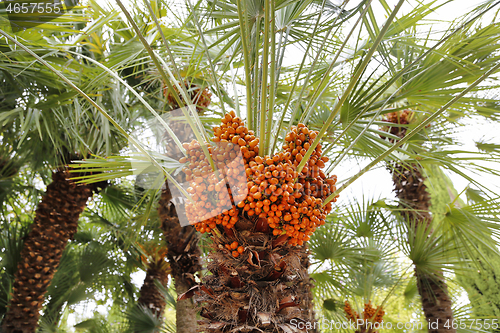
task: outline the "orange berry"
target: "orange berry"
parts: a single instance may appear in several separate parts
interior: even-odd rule
[[[235,241],[231,244],[231,249],[237,249],[238,245],[238,243],[239,242]]]
[[[243,246],[239,246],[237,250],[241,255],[244,251],[244,247]]]
[[[252,148],[256,147],[259,142],[259,139],[256,138],[251,141],[249,143],[250,148]]]
[[[235,258],[239,256],[241,254],[237,251],[233,251],[232,254],[234,258],[235,256]]]

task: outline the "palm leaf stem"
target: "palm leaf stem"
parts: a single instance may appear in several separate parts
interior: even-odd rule
[[[267,123],[266,134],[265,143],[266,141],[266,149],[265,154],[270,154],[270,147],[271,131],[273,122],[275,103],[276,74],[276,44],[275,37],[276,39],[275,22],[275,7],[274,1],[269,1],[271,2],[270,6],[271,6],[270,10],[272,15],[271,20],[273,22],[272,26],[271,39],[271,50],[270,55],[271,59],[270,76],[270,81],[269,94],[270,98],[269,103],[269,114]]]
[[[259,152],[259,156],[264,156],[265,148],[267,144],[265,141],[266,135],[265,135],[267,116],[267,106],[268,86],[267,82],[268,78],[268,70],[269,44],[269,31],[271,23],[272,23],[274,27],[274,22],[271,22],[270,17],[270,6],[269,2],[273,0],[265,0],[264,13],[265,11],[264,22],[264,36],[263,45],[262,68],[261,93],[260,121],[259,132],[260,139]],[[271,122],[271,119],[267,120]]]
[[[354,87],[354,86],[368,64],[378,46],[381,42],[397,13],[404,2],[404,0],[400,0],[389,17],[377,38],[354,74],[348,86],[339,100],[336,104],[329,117],[321,129],[300,163],[297,168],[297,172],[300,173],[308,161],[314,150],[319,143],[326,132],[327,129],[333,121],[345,101]],[[326,87],[315,97],[313,97],[306,108],[305,113],[308,113],[308,108],[315,105],[327,87]],[[366,10],[369,6],[368,5],[360,18],[366,14]],[[329,73],[327,73],[322,81],[327,77]]]
[[[253,117],[253,112],[251,100],[252,92],[251,79],[250,68],[248,32],[247,34],[248,25],[246,7],[246,0],[238,0],[237,5],[238,15],[240,23],[240,36],[241,34],[243,52],[246,87],[246,106],[247,114],[246,116],[249,129],[250,127],[251,129],[253,125],[252,121]]]

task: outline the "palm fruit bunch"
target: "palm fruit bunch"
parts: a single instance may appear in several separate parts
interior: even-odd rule
[[[255,137],[255,133],[245,127],[243,121],[238,117],[236,117],[234,111],[229,112],[222,119],[222,124],[213,128],[214,133],[213,142],[225,142],[240,146],[241,153],[246,163],[253,161],[259,150],[259,139]]]
[[[186,82],[183,83],[190,98],[193,104],[196,105],[196,109],[199,113],[205,110],[211,103],[211,97],[212,95],[206,87],[204,88],[192,82]],[[168,103],[175,109],[180,107],[175,99],[173,94],[169,91],[167,86],[165,84],[163,91]],[[183,98],[176,86],[174,88],[182,101]]]
[[[194,186],[187,189],[195,204],[186,204],[186,214],[189,221],[194,224],[197,230],[202,233],[210,232],[219,224],[228,229],[232,228],[238,220],[238,211],[233,203],[244,198],[247,179],[240,163],[235,159],[240,152],[246,160],[255,156],[258,151],[258,140],[252,131],[248,131],[242,120],[235,115],[234,110],[223,117],[221,127],[215,127],[213,140],[215,145],[207,148],[220,175],[215,174],[209,160],[205,155],[199,143],[195,140],[183,145],[190,158],[180,158],[181,163],[189,162],[189,165],[183,168],[187,181],[191,181]],[[225,185],[229,183],[233,185],[232,188],[238,188],[235,194],[231,188]],[[249,146],[257,148],[249,151]]]
[[[189,162],[187,167],[182,168],[187,180],[191,185],[187,190],[194,202],[186,204],[186,215],[188,219],[200,233],[210,232],[219,224],[226,228],[232,228],[238,220],[238,211],[233,204],[234,200],[241,200],[244,196],[243,191],[246,184],[245,174],[243,169],[235,158],[239,151],[239,146],[221,143],[213,147],[206,147],[218,172],[214,172],[209,160],[205,155],[201,146],[196,140],[183,144],[189,157],[184,157],[178,160],[182,163]],[[231,183],[231,187],[226,185]]]
[[[195,225],[199,232],[212,232],[220,223],[226,230],[231,228],[243,217],[248,220],[255,219],[261,230],[272,229],[273,236],[283,236],[291,246],[301,245],[308,240],[317,227],[324,224],[326,216],[332,209],[332,204],[328,203],[323,208],[323,200],[335,191],[336,176],[327,177],[322,170],[329,158],[322,157],[321,145],[317,146],[312,156],[300,174],[296,170],[306,151],[318,134],[316,131],[309,131],[303,123],[293,127],[285,139],[287,143],[283,146],[284,151],[279,152],[273,156],[258,156],[259,148],[259,139],[245,127],[243,121],[232,111],[223,117],[221,126],[213,127],[215,147],[206,147],[221,175],[217,176],[214,172],[199,143],[195,140],[184,144],[188,156],[180,160],[181,163],[190,162],[182,169],[191,185],[187,190],[194,202],[186,204],[186,214],[189,221]],[[240,151],[243,160],[238,163],[237,158]],[[244,171],[241,167],[244,162]]]
[[[373,307],[371,300],[369,302],[364,304],[363,314],[362,319],[360,316],[357,312],[353,310],[349,302],[345,301],[344,311],[347,319],[357,324],[359,319],[363,320],[364,325],[358,325],[357,333],[370,332],[374,332],[373,327],[375,323],[382,323],[385,312],[382,306]],[[368,324],[370,321],[371,325]]]
[[[322,170],[327,159],[323,158],[320,144],[314,151],[312,158],[302,171],[298,169],[306,148],[310,146],[318,134],[300,123],[288,133],[285,148],[272,155],[259,155],[259,140],[233,111],[223,116],[221,125],[213,128],[213,144],[205,149],[198,141],[192,141],[184,145],[187,156],[179,161],[185,164],[183,170],[190,185],[188,191],[192,196],[193,202],[188,202],[185,209],[188,220],[201,232],[210,232],[212,241],[207,267],[210,273],[203,277],[202,282],[179,296],[179,300],[195,297],[195,301],[202,306],[200,314],[204,319],[199,321],[200,331],[215,333],[227,332],[237,327],[252,327],[252,331],[267,332],[290,331],[292,318],[307,322],[314,322],[310,305],[310,289],[312,284],[307,274],[308,265],[303,263],[303,258],[307,256],[307,249],[303,245],[318,226],[324,224],[325,217],[332,208],[331,204],[323,205],[325,200],[335,189],[336,176],[327,177]]]
[[[360,317],[358,313],[352,309],[352,308],[349,302],[347,301],[345,301],[344,311],[347,319],[353,322],[357,322],[358,319],[360,319]]]
[[[375,322],[381,323],[383,321],[383,317],[385,313],[382,306],[378,306],[375,308],[371,303],[371,299],[369,302],[364,304],[364,308],[363,315],[365,320],[369,319],[374,321]]]
[[[304,231],[305,235],[304,240],[308,240],[310,236],[316,227],[325,223],[325,218],[331,211],[333,202],[336,202],[338,196],[322,207],[323,201],[331,194],[337,190],[335,186],[337,179],[336,175],[327,176],[323,171],[325,164],[329,160],[327,156],[322,156],[322,146],[318,143],[307,163],[298,176],[298,180],[295,187],[300,190],[301,196],[295,195],[290,204],[294,207],[299,208],[297,213],[293,207],[292,210],[292,217],[299,215],[298,219],[302,221],[301,226],[305,223],[306,229],[299,229],[299,233]],[[319,132],[309,130],[303,123],[296,126],[292,126],[290,131],[285,138],[284,151],[291,154],[291,159],[294,166],[298,166],[313,143]],[[295,242],[292,236],[292,242],[301,245],[300,233],[298,238]]]

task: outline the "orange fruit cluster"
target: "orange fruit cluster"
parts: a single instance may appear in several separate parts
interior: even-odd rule
[[[290,133],[286,136],[283,151],[271,156],[258,156],[259,141],[254,134],[245,127],[243,121],[231,111],[222,118],[222,125],[213,128],[216,147],[209,147],[210,154],[221,173],[220,178],[214,175],[206,158],[200,150],[199,143],[194,140],[185,146],[190,157],[181,159],[181,162],[190,162],[188,167],[183,169],[192,185],[188,190],[196,203],[186,205],[187,216],[200,232],[210,232],[219,224],[230,229],[238,220],[238,216],[257,217],[265,220],[275,236],[286,235],[291,246],[301,245],[308,240],[317,227],[324,224],[326,216],[332,209],[332,203],[323,206],[324,199],[335,191],[336,176],[327,177],[322,170],[329,159],[322,157],[321,145],[317,146],[306,166],[300,174],[295,170],[318,133],[310,130],[304,125],[293,126]],[[240,151],[243,158],[238,161]]]
[[[323,171],[325,164],[329,160],[327,156],[322,156],[322,148],[320,143],[315,148],[307,164],[302,170],[299,176],[299,182],[304,186],[304,194],[309,195],[315,198],[325,199],[336,190],[335,186],[337,179],[336,175],[331,176],[327,176]],[[298,124],[298,126],[292,126],[291,131],[285,138],[286,143],[282,146],[284,150],[291,153],[294,165],[298,165],[312,144],[318,133],[317,131],[311,131],[303,124]],[[331,205],[329,202],[326,209],[328,214],[331,210]],[[337,198],[331,201],[336,202]]]
[[[237,257],[245,251],[245,249],[243,246],[239,246],[238,242],[234,241],[234,242],[230,244],[226,244],[225,247],[232,253],[233,257]]]
[[[253,160],[259,151],[259,139],[255,137],[255,133],[251,130],[248,130],[241,119],[235,115],[234,111],[231,111],[222,118],[222,125],[213,128],[214,134],[213,142],[228,142],[239,146],[244,159],[247,163]]]
[[[344,311],[346,315],[346,318],[351,321],[356,323],[358,318],[359,319],[360,319],[359,314],[355,311],[352,308],[348,301],[345,301]]]
[[[381,323],[383,321],[383,317],[385,313],[382,306],[380,306],[376,308],[372,307],[371,300],[369,302],[364,304],[364,312],[363,316],[365,320],[373,318],[373,322],[377,322]]]
[[[383,321],[383,317],[385,313],[382,306],[374,308],[370,300],[369,302],[364,304],[363,315],[363,320],[371,320],[373,317],[373,322],[381,323]],[[345,301],[344,311],[347,319],[352,321],[356,323],[358,318],[360,320],[360,315],[355,311],[352,308],[348,301]]]
[[[185,207],[187,217],[190,222],[195,225],[197,230],[203,233],[209,232],[217,226],[215,225],[221,224],[225,227],[230,228],[238,221],[238,212],[231,201],[244,197],[246,191],[241,194],[238,184],[240,188],[246,187],[246,179],[243,169],[237,161],[230,159],[235,153],[233,145],[225,145],[206,148],[211,156],[217,171],[213,170],[209,160],[205,155],[199,143],[195,139],[189,143],[184,143],[183,146],[186,150],[188,157],[184,157],[179,160],[182,163],[190,162],[183,170],[186,175],[186,180],[192,185],[187,190],[194,202],[188,202]],[[237,190],[233,197],[232,189],[226,185],[229,177],[231,180],[232,188]]]
[[[294,182],[298,176],[296,168],[291,159],[291,153],[280,152],[272,157],[268,156],[262,157],[256,156],[254,161],[248,162],[246,170],[249,194],[245,199],[237,205],[249,216],[256,216],[267,219],[267,223],[273,230],[275,236],[286,234],[289,238],[288,243],[293,246],[303,244],[315,230],[317,226],[324,224],[324,219],[327,215],[322,214],[322,200],[301,194],[302,184]]]

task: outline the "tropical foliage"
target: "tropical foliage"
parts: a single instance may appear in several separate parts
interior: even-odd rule
[[[484,1],[453,21],[434,26],[428,18],[456,6],[456,1],[316,0],[120,1],[105,3],[90,0],[26,31],[15,27],[0,6],[0,186],[1,231],[0,312],[4,332],[113,332],[206,331],[287,332],[343,330],[313,323],[355,322],[359,319],[393,324],[384,330],[409,331],[396,324],[414,322],[411,331],[491,331],[499,328],[480,324],[498,316],[495,273],[499,229],[498,143],[478,140],[474,148],[463,144],[462,137],[475,122],[497,123],[499,110],[500,36],[499,1]],[[387,168],[386,180],[396,193],[374,197],[358,191],[347,193],[358,183],[377,188],[382,180],[369,178],[377,167]],[[375,331],[365,323],[353,329],[358,332]],[[465,319],[466,327],[452,325]]]

